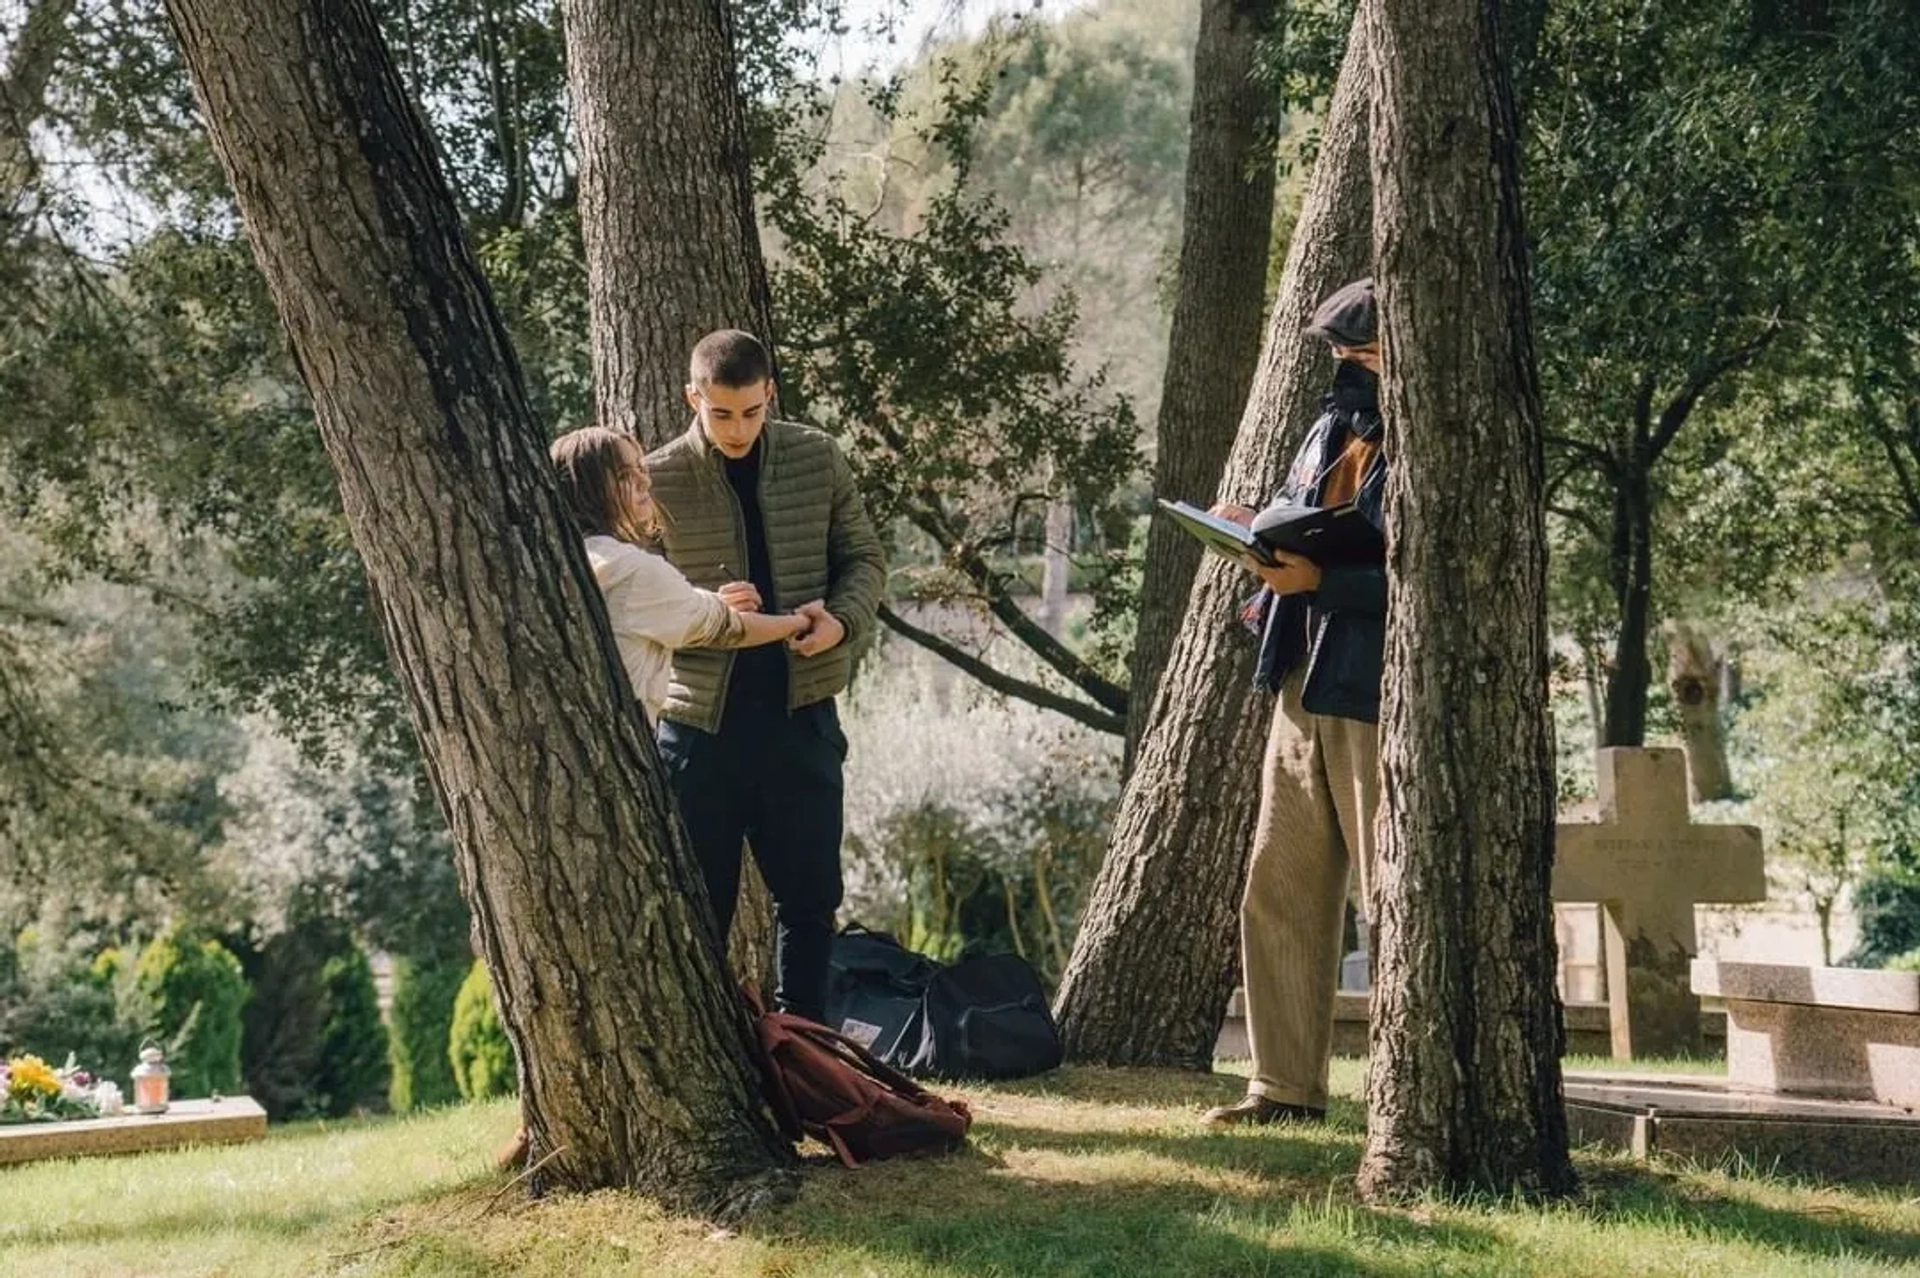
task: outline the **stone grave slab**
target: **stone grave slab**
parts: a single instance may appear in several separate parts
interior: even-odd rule
[[[1698,950],[1694,905],[1764,901],[1766,888],[1760,831],[1750,826],[1693,824],[1690,818],[1685,755],[1678,749],[1607,748],[1598,753],[1599,820],[1558,824],[1551,895],[1557,903],[1594,902],[1603,905],[1612,1055],[1616,1057],[1697,1055],[1702,1051],[1700,1005],[1691,985],[1691,962]]]
[[[1759,1093],[1806,1094],[1920,1108],[1920,973],[1694,960],[1691,981],[1696,994],[1720,998],[1726,1004],[1728,1020],[1728,1078],[1732,1088]]]
[[[1585,1056],[1607,1056],[1611,1049],[1611,1016],[1608,1004],[1600,1002],[1571,1002],[1563,1004],[1567,1054]],[[1368,1054],[1369,993],[1342,990],[1335,995],[1332,1049],[1334,1055],[1363,1057]],[[1245,1023],[1243,991],[1236,989],[1231,997],[1215,1050],[1217,1060],[1245,1060],[1250,1058],[1250,1044]],[[1723,1013],[1705,1008],[1700,1019],[1708,1056],[1717,1054],[1726,1029]]]
[[[54,1158],[131,1154],[191,1145],[241,1143],[265,1136],[268,1116],[250,1097],[239,1096],[210,1100],[175,1101],[164,1115],[140,1115],[129,1110],[115,1117],[0,1126],[0,1166]]]
[[[1760,1167],[1833,1180],[1899,1184],[1920,1183],[1920,1117],[1905,1108],[1874,1103],[1757,1094],[1733,1090],[1725,1079],[1713,1077],[1600,1074],[1569,1071],[1564,1084],[1570,1136],[1576,1144],[1598,1144],[1644,1159],[1661,1155],[1710,1165],[1735,1157]]]

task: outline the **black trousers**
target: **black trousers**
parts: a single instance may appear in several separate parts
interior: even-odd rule
[[[724,943],[738,901],[742,840],[748,844],[775,903],[777,1007],[816,1021],[824,1021],[829,957],[836,913],[843,896],[841,849],[844,821],[844,764],[847,746],[832,699],[788,713],[780,707],[729,704],[717,735],[668,720],[659,727],[659,745],[708,888]]]

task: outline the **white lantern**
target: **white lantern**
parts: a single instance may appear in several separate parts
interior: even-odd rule
[[[169,1106],[170,1068],[164,1061],[163,1054],[159,1047],[149,1046],[140,1051],[140,1063],[132,1072],[134,1109],[141,1114],[161,1114],[166,1112]]]

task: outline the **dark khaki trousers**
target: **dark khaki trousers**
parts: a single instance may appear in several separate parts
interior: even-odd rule
[[[1295,672],[1278,697],[1264,760],[1261,805],[1241,917],[1245,1010],[1254,1063],[1250,1091],[1282,1103],[1318,1107],[1326,1105],[1333,1010],[1350,873],[1357,866],[1364,903],[1373,871],[1374,821],[1378,800],[1378,727],[1368,723],[1306,713],[1300,701],[1303,673]]]

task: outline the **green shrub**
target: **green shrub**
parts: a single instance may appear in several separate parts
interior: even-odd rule
[[[276,1119],[300,1116],[338,1116],[384,1104],[388,1073],[386,1030],[380,1021],[375,987],[367,958],[346,928],[331,920],[309,916],[280,933],[256,951],[242,953],[241,962],[254,992],[244,1015],[243,1056],[248,1092]]]
[[[165,1046],[172,1071],[172,1094],[182,1098],[201,1098],[213,1093],[234,1093],[241,1087],[242,1014],[250,992],[239,962],[225,946],[176,926],[161,934],[143,950],[135,967],[134,986],[147,1011],[146,1031]]]
[[[1886,962],[1885,969],[1894,971],[1909,972],[1920,972],[1920,949],[1915,949],[1894,957]]]
[[[396,960],[390,1014],[391,1106],[396,1112],[448,1103],[460,1098],[449,1051],[456,998],[470,970],[465,963],[405,958]]]
[[[337,1117],[359,1110],[384,1108],[390,1077],[387,1030],[381,1019],[371,965],[363,949],[349,940],[345,949],[329,958],[322,969],[322,983],[326,993],[329,1014],[324,1028],[317,1090],[325,1099],[325,1111]]]
[[[460,987],[454,1005],[448,1052],[454,1078],[461,1097],[469,1101],[513,1093],[517,1086],[514,1056],[497,1014],[490,978],[483,962],[476,959]]]
[[[1920,877],[1889,867],[1876,867],[1863,876],[1854,888],[1853,903],[1859,923],[1859,939],[1856,949],[1843,961],[1848,965],[1870,968],[1883,966],[1895,958],[1920,948]]]
[[[242,1058],[247,1090],[275,1121],[322,1112],[315,1091],[328,1009],[320,973],[338,940],[334,930],[315,920],[295,925],[256,948],[243,948],[238,955],[253,992],[243,1016]]]
[[[106,1078],[125,1076],[137,1060],[142,1027],[125,1014],[116,995],[115,971],[86,959],[87,942],[77,936],[56,942],[42,939],[34,928],[25,930],[12,948],[0,948],[0,1057],[32,1052],[58,1066],[71,1054],[81,1066]]]

